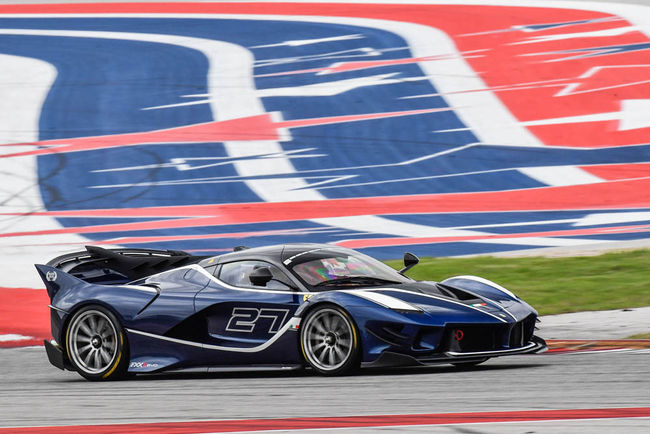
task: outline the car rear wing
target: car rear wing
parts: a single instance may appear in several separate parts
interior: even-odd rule
[[[86,250],[63,255],[55,258],[48,262],[46,265],[56,270],[60,270],[76,278],[86,282],[107,285],[119,285],[148,276],[201,261],[210,256],[195,256],[183,251],[144,249],[106,249],[94,246],[86,246]]]

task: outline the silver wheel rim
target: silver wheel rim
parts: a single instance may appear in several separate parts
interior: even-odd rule
[[[353,349],[353,335],[352,326],[347,319],[339,312],[333,309],[322,309],[309,317],[303,329],[302,342],[306,357],[312,365],[324,371],[332,371],[338,369],[348,361]]]
[[[70,355],[77,367],[88,374],[99,374],[108,369],[113,363],[117,354],[117,331],[112,321],[104,313],[97,310],[89,310],[82,313],[75,318],[70,326],[70,331],[68,337],[68,346]]]

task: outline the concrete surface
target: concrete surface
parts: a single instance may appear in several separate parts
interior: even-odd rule
[[[650,333],[650,307],[605,311],[583,312],[543,316],[539,325],[539,335],[546,339],[622,339],[638,333]]]
[[[622,352],[555,354],[514,356],[490,360],[476,370],[460,371],[448,365],[428,368],[365,371],[357,376],[325,378],[308,372],[237,374],[179,374],[138,377],[134,380],[104,383],[88,382],[75,373],[62,371],[50,366],[42,347],[0,350],[0,385],[0,427],[17,426],[159,422],[197,420],[398,414],[554,409],[625,407],[648,406],[650,385],[650,352],[646,350]],[[577,422],[568,422],[557,430],[564,433]]]

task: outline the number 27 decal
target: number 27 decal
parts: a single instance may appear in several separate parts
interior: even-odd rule
[[[289,311],[288,309],[254,308],[250,308],[234,307],[232,313],[232,315],[226,327],[226,331],[231,331],[248,333],[252,333],[258,320],[262,318],[266,318],[271,320],[268,332],[273,334],[278,332],[280,328],[285,321]]]

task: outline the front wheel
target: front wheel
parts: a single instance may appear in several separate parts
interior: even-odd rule
[[[339,307],[328,305],[314,309],[308,314],[302,327],[300,339],[302,352],[307,363],[316,371],[325,375],[340,375],[358,368],[360,359],[360,348],[357,330],[355,324],[347,313]]]
[[[109,380],[121,378],[125,375],[128,368],[128,348],[122,327],[117,319],[110,311],[103,307],[94,305],[83,308],[76,312],[69,323],[66,335],[66,347],[69,360],[80,375],[90,380]]]

